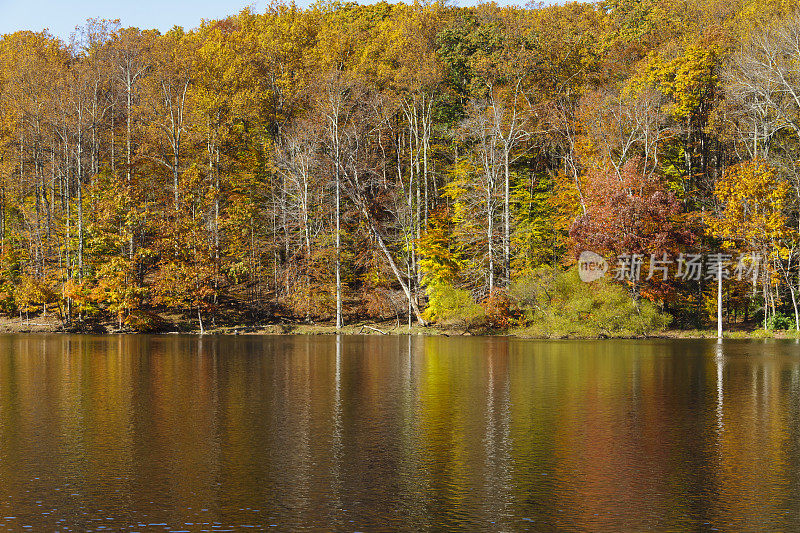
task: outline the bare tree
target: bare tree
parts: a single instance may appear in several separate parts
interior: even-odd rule
[[[459,134],[464,138],[474,143],[475,154],[479,164],[484,192],[484,203],[486,222],[487,256],[488,265],[487,270],[488,292],[491,293],[495,287],[495,244],[496,188],[501,170],[503,161],[499,131],[495,126],[493,111],[490,102],[484,99],[473,99],[469,103],[466,119],[461,123]]]

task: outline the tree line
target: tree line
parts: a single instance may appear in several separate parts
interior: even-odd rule
[[[55,314],[68,326],[112,321],[119,329],[148,330],[175,316],[194,319],[200,327],[284,318],[342,324],[360,319],[429,322],[479,319],[499,329],[521,323],[558,305],[545,288],[570,287],[569,269],[583,249],[611,257],[631,253],[675,256],[688,251],[732,250],[757,253],[765,259],[755,278],[725,282],[726,320],[775,326],[783,320],[800,329],[800,18],[792,1],[606,0],[556,5],[454,7],[446,3],[374,4],[320,2],[306,9],[275,2],[261,14],[248,10],[187,32],[177,26],[168,32],[121,27],[118,21],[89,20],[65,42],[45,32],[20,31],[0,38],[0,311],[9,316]],[[591,319],[605,303],[625,295],[620,305],[641,317],[643,305],[685,327],[713,318],[717,284],[701,279],[629,280],[601,289],[581,288],[576,319]]]

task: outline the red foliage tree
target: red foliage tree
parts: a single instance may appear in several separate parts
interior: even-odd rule
[[[572,250],[576,255],[586,249],[605,255],[640,254],[646,257],[665,252],[672,254],[694,242],[695,234],[683,213],[681,205],[674,195],[657,176],[646,176],[641,173],[641,162],[637,159],[631,159],[617,172],[614,168],[589,175],[585,194],[586,212],[574,221],[569,232]]]

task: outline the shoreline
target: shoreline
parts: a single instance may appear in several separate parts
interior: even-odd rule
[[[398,325],[396,321],[388,322],[365,321],[343,326],[339,334],[346,335],[419,335],[438,337],[484,336],[542,340],[673,339],[716,339],[716,330],[686,330],[670,329],[648,335],[602,334],[587,336],[565,335],[543,335],[528,328],[518,327],[505,330],[495,330],[446,326],[417,326]],[[118,330],[111,323],[84,328],[64,328],[60,321],[54,317],[36,317],[29,320],[16,318],[0,318],[0,334],[61,334],[94,335],[126,334],[135,335],[199,335],[201,330],[187,323],[177,323],[173,329],[167,328],[159,331],[141,332],[129,330]],[[314,324],[286,322],[268,324],[225,326],[206,329],[202,334],[209,335],[333,335],[337,333],[335,326],[328,324]],[[748,330],[724,331],[723,339],[800,339],[798,332],[781,330],[773,331],[760,329]]]

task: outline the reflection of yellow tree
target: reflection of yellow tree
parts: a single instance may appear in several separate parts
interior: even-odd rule
[[[463,433],[471,410],[466,407],[473,404],[473,397],[462,380],[467,376],[474,375],[477,358],[465,354],[465,358],[456,362],[448,350],[441,349],[439,340],[430,339],[425,342],[423,366],[420,377],[419,408],[420,415],[419,424],[420,445],[428,475],[437,498],[432,504],[436,508],[445,508],[463,511],[464,502],[460,495],[443,489],[447,487],[467,487],[472,475],[471,468],[481,462],[469,456],[474,450],[468,446],[470,439]],[[459,372],[454,369],[456,364],[460,367]]]

